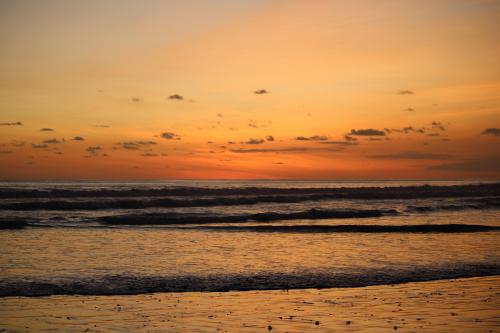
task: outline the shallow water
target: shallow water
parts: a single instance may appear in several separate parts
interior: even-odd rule
[[[0,183],[0,218],[15,223],[29,221],[26,227],[15,230],[0,230],[2,253],[0,257],[0,295],[43,295],[72,293],[99,294],[236,289],[240,290],[347,286],[365,285],[500,274],[500,232],[496,229],[482,230],[480,226],[500,227],[500,185],[490,185],[475,187],[441,187],[470,184],[466,182],[364,182],[172,182],[166,183],[144,182],[114,183],[92,182],[58,183]],[[195,207],[154,207],[130,209],[114,208],[54,209],[9,209],[3,205],[13,203],[52,202],[64,200],[68,202],[115,201],[126,191],[147,191],[133,199],[140,202],[151,200],[150,191],[180,191],[181,195],[168,197],[185,200],[184,191],[194,189],[200,192],[216,190],[224,193],[211,193],[208,197],[218,199],[236,196],[225,192],[232,190],[257,192],[263,189],[288,192],[299,189],[299,197],[309,191],[325,190],[328,195],[346,195],[352,197],[290,202],[259,202],[248,204],[199,206]],[[98,199],[80,194],[89,191],[103,196]],[[379,194],[394,196],[391,200],[376,198]],[[360,194],[376,197],[351,198]],[[418,192],[418,197],[405,198]],[[379,190],[373,186],[387,186]],[[236,197],[245,198],[240,192]],[[402,185],[419,187],[407,188]]]

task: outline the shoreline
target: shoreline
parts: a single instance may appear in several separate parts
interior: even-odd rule
[[[494,332],[500,327],[498,312],[500,305],[500,293],[496,291],[500,281],[500,276],[495,276],[407,283],[395,285],[383,285],[353,288],[299,289],[284,291],[250,291],[159,293],[135,295],[88,296],[10,297],[0,298],[0,329],[7,332],[16,331],[81,331],[92,332],[115,331],[183,331],[198,332],[218,330],[224,332],[258,331],[267,332],[270,325],[273,332],[352,331],[380,332],[395,331],[409,332],[420,331]]]

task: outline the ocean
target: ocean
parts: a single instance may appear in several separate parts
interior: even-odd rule
[[[278,290],[368,286],[467,277],[500,275],[500,183],[471,181],[263,181],[72,181],[0,182],[0,296],[80,295],[109,295],[175,292],[250,290]]]

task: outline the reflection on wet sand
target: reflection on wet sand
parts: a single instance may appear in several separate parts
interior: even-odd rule
[[[163,293],[128,296],[58,296],[34,298],[12,297],[0,299],[0,330],[11,332],[76,331],[81,332],[206,332],[210,331],[229,332],[377,332],[397,331],[402,332],[498,332],[500,321],[498,310],[500,306],[500,294],[497,288],[500,282],[500,277],[487,277],[366,287],[362,288],[314,289],[282,291],[262,291],[210,293]]]

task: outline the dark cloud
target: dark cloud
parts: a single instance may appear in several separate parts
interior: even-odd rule
[[[248,126],[254,128],[258,128],[258,126],[257,125],[253,123],[249,123]]]
[[[349,134],[345,134],[347,135],[344,135],[344,139],[347,141],[352,142],[356,142],[357,140],[358,139],[351,136]]]
[[[74,137],[70,140],[77,141],[82,141],[86,140],[82,137],[80,136],[76,136]]]
[[[12,154],[13,152],[12,151],[8,151],[2,150],[1,152],[0,150],[0,154]]]
[[[164,139],[171,140],[181,140],[181,137],[178,135],[171,132],[164,132],[160,134],[160,137]]]
[[[407,134],[411,132],[417,133],[421,133],[421,134],[425,133],[425,129],[421,128],[420,129],[416,128],[411,127],[413,126],[409,126],[404,128],[403,127],[402,131]]]
[[[95,125],[95,127],[102,128],[110,128],[110,126],[109,125],[97,124],[99,125]]]
[[[54,129],[50,128],[41,128],[40,131],[54,131]]]
[[[429,167],[428,169],[433,170],[451,172],[449,171],[460,172],[469,172],[473,173],[484,172],[494,172],[500,175],[500,156],[496,155],[484,157],[469,159],[462,161],[454,163],[446,163]]]
[[[410,107],[409,107],[405,109],[405,111],[412,112],[414,112],[416,110]]]
[[[144,141],[141,140],[137,141],[133,141],[119,142],[115,144],[124,149],[135,150],[141,149],[141,148],[146,146],[158,144],[154,141]]]
[[[275,141],[275,138],[271,135],[269,135],[265,137],[266,141]]]
[[[54,138],[55,139],[51,139],[43,141],[44,144],[58,144],[62,142],[58,140]]]
[[[141,102],[144,100],[141,98],[135,97],[130,100],[133,102],[137,102],[135,103]]]
[[[414,152],[411,151],[407,152],[403,152],[386,154],[372,155],[368,158],[379,159],[401,159],[422,160],[448,160],[452,158],[450,155],[444,154],[440,154],[420,152]]]
[[[217,117],[222,118],[223,116],[224,115],[220,113],[216,115]]]
[[[141,156],[146,157],[155,157],[159,156],[158,154],[154,153],[153,153],[147,152],[149,153],[145,153],[141,154]]]
[[[269,153],[290,152],[303,152],[309,150],[307,147],[291,147],[287,148],[280,148],[270,149],[272,148],[266,149],[238,149],[230,150],[231,152],[236,153]]]
[[[353,128],[349,134],[349,135],[354,136],[385,136],[385,133],[386,132],[375,129],[360,129],[358,130],[354,129]]]
[[[257,89],[259,90],[255,90],[254,93],[255,94],[259,95],[271,93],[268,90],[264,89]]]
[[[32,148],[37,149],[44,149],[48,148],[48,145],[46,144],[32,144]]]
[[[439,122],[435,122],[435,121],[431,123],[432,128],[434,129],[438,129],[442,131],[446,131],[446,130],[445,126],[441,123]]]
[[[410,90],[400,89],[397,93],[397,94],[402,95],[410,95],[414,94],[414,92]]]
[[[23,124],[22,123],[18,121],[19,122],[14,122],[0,123],[0,126],[23,126]]]
[[[258,139],[250,138],[248,141],[244,142],[241,143],[246,144],[253,145],[260,144],[264,143],[264,140],[262,139]]]
[[[177,94],[173,94],[169,96],[168,95],[168,99],[173,100],[180,100],[178,101],[184,100],[184,97],[181,95]]]
[[[226,143],[231,144],[236,144],[236,142],[234,141],[229,141]]]
[[[487,128],[480,134],[487,135],[500,136],[500,128]]]
[[[296,137],[295,140],[302,141],[324,141],[328,140],[328,137],[326,136],[315,135],[313,136],[308,137],[300,136]]]
[[[293,153],[293,152],[297,153],[304,152],[336,152],[341,151],[340,149],[331,147],[286,147],[282,148],[272,148],[250,149],[234,149],[229,151],[236,153],[285,153],[289,152]]]
[[[347,146],[358,145],[358,143],[354,141],[322,141],[321,144],[336,145]]]
[[[84,150],[90,153],[90,154],[95,155],[100,151],[103,149],[99,146],[90,146],[88,147]]]

